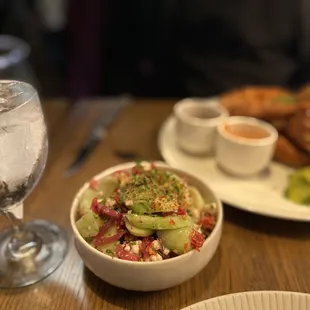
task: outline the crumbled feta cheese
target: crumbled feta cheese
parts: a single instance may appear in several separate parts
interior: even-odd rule
[[[163,251],[164,255],[168,255],[170,252],[170,250],[166,248],[164,248]]]
[[[201,227],[199,225],[195,224],[194,227],[194,229],[200,233],[202,233]]]
[[[125,200],[125,205],[128,206],[132,206],[133,205],[133,201],[131,200],[127,200],[126,202]]]
[[[216,208],[216,204],[214,203],[208,203],[210,204],[206,204],[203,208],[203,210],[207,210],[206,211],[211,209],[215,209]]]
[[[131,249],[133,253],[138,254],[140,253],[140,248],[142,243],[143,242],[139,240],[134,242],[131,244]]]
[[[161,248],[160,244],[158,240],[154,240],[152,243],[152,248],[156,249],[154,250],[159,250]]]
[[[130,245],[128,244],[126,244],[124,248],[125,251],[129,252],[131,249]]]
[[[156,253],[158,254],[152,255],[150,256],[150,260],[153,261],[158,261],[163,260],[160,254]]]
[[[105,201],[107,202],[105,203],[107,207],[113,207],[116,203],[117,202],[113,199],[109,198]]]
[[[215,203],[209,203],[211,204],[206,204],[203,208],[203,212],[206,212],[210,214],[215,214],[217,211],[217,207]]]
[[[191,208],[190,211],[191,211],[191,215],[194,221],[195,222],[197,222],[198,221],[200,216],[200,212],[195,208]]]
[[[153,168],[152,167],[151,163],[144,161],[143,161],[140,163],[144,170],[145,171],[149,171]]]

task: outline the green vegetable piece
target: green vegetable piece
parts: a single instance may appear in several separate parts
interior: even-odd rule
[[[81,196],[78,210],[80,215],[84,215],[91,211],[91,206],[93,198],[96,198],[94,197],[98,196],[98,192],[94,191],[90,189],[86,189],[82,196]]]
[[[98,250],[103,253],[111,256],[115,256],[115,249],[118,243],[116,242],[112,243],[103,245],[97,247],[97,251]],[[107,231],[104,235],[106,237],[110,237],[116,234],[117,234],[117,227],[116,225],[112,225]]]
[[[99,190],[102,194],[103,199],[104,198],[108,198],[113,195],[118,186],[118,181],[116,177],[112,176],[109,176],[104,178],[99,181]]]
[[[128,230],[130,233],[131,234],[138,237],[145,237],[153,235],[155,232],[155,230],[149,229],[144,229],[138,228],[134,226],[129,222],[127,218],[125,218],[125,225]]]
[[[134,202],[131,206],[127,206],[134,212],[132,213],[139,214],[147,214],[152,212],[152,211],[150,207],[150,203],[146,201],[137,201],[139,202]]]
[[[192,225],[190,226],[184,227],[177,229],[167,230],[157,231],[157,234],[161,241],[164,247],[175,253],[179,255],[189,251],[192,250],[191,243],[191,239],[190,237],[193,231],[193,227]]]
[[[295,181],[299,181],[306,184],[310,186],[310,167],[307,167],[300,169],[296,171],[296,173],[292,175],[292,179],[295,179]]]
[[[83,215],[90,211],[92,202],[95,197],[105,198],[105,199],[110,197],[114,192],[118,185],[118,181],[115,177],[109,176],[99,181],[98,191],[89,188],[85,190],[80,199],[79,208],[79,215]]]
[[[199,191],[194,187],[190,186],[189,189],[190,194],[192,198],[192,207],[193,207],[199,211],[201,211],[205,205],[205,202]]]
[[[163,217],[159,216],[139,215],[130,213],[132,214],[127,214],[126,217],[131,224],[137,228],[146,229],[160,230],[173,229],[189,226],[192,222],[191,218],[188,215],[184,216],[167,216]]]
[[[285,193],[286,198],[298,204],[310,205],[310,167],[306,167],[298,170],[289,177],[289,184],[287,189]]]
[[[88,238],[92,237],[98,233],[100,228],[104,223],[104,221],[97,215],[92,212],[89,212],[85,214],[76,222],[76,226],[79,232],[83,238]]]
[[[155,213],[168,212],[172,212],[177,210],[179,206],[176,200],[168,197],[163,197],[159,198],[155,198],[153,202],[151,204],[150,202],[146,200],[144,201],[142,200],[134,202],[131,206],[127,206],[136,214],[148,214]]]
[[[286,192],[286,197],[290,200],[298,204],[303,204],[307,205],[310,204],[310,187],[306,185],[302,184],[300,184],[296,186],[289,187]]]

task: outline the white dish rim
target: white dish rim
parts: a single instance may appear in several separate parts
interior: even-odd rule
[[[309,296],[310,299],[310,294],[301,292],[293,291],[289,291],[269,290],[263,290],[261,291],[246,291],[228,294],[223,295],[204,300],[188,306],[180,310],[192,310],[192,307],[198,307],[201,305],[206,305],[206,303],[210,303],[210,304],[216,300],[224,300],[230,297],[237,297],[243,295],[264,295],[268,294],[269,295],[273,294],[290,295],[302,297],[303,296]]]

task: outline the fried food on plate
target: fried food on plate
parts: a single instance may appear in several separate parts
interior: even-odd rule
[[[310,101],[307,103],[302,104],[296,113],[289,121],[287,126],[286,131],[287,136],[295,142],[297,146],[306,152],[310,154]]]
[[[275,159],[280,162],[295,167],[300,167],[310,165],[310,84],[305,86],[295,95],[291,92],[281,87],[259,86],[250,86],[230,91],[220,96],[220,104],[227,108],[231,115],[249,116],[265,120],[275,126],[279,132],[279,138],[277,142],[275,153]]]
[[[306,101],[310,102],[310,84],[308,84],[304,86],[297,92],[297,95],[296,95],[299,102],[308,102]]]
[[[310,165],[310,155],[302,151],[291,142],[283,135],[279,135],[279,137],[277,141],[275,152],[275,159],[280,162],[294,167],[300,167],[308,165]]]
[[[268,120],[273,118],[290,117],[296,112],[298,106],[296,97],[289,91],[280,87],[258,86],[250,86],[227,92],[220,96],[220,103],[227,108],[231,115],[250,116]]]

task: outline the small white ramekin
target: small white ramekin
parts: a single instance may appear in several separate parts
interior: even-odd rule
[[[275,149],[275,145],[278,138],[278,131],[270,124],[255,118],[236,116],[227,119],[217,127],[218,136],[217,134],[215,155],[217,164],[228,173],[238,176],[248,176],[256,174],[267,168],[273,157]],[[269,135],[263,138],[244,138],[235,135],[226,130],[227,126],[236,125],[242,126],[243,124],[257,127],[262,129]]]
[[[183,150],[194,155],[205,155],[213,152],[215,143],[216,129],[220,122],[227,118],[229,115],[228,111],[223,106],[219,105],[217,101],[208,99],[189,98],[179,101],[174,107],[174,114],[176,118],[176,138],[178,146]],[[207,113],[213,117],[208,118],[200,118],[195,115],[200,113]]]

